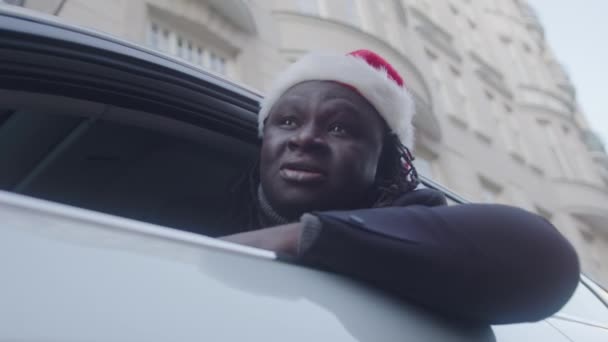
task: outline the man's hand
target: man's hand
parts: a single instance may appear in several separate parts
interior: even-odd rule
[[[258,230],[235,234],[222,237],[220,239],[244,245],[273,251],[286,254],[293,255],[297,255],[297,248],[299,240],[303,227],[301,222],[294,223],[267,228]]]

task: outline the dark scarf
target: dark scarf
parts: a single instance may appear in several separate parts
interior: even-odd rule
[[[257,197],[259,210],[258,211],[258,219],[261,227],[266,227],[285,224],[291,223],[288,219],[279,214],[270,204],[267,199],[261,186],[262,185],[258,185]]]

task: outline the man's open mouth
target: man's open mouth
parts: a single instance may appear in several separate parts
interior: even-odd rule
[[[279,175],[283,179],[290,182],[301,183],[316,183],[324,181],[326,178],[326,173],[321,168],[314,166],[305,164],[295,163],[286,163],[280,167]]]

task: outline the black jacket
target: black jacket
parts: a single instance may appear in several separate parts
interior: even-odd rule
[[[314,212],[323,225],[313,243],[298,257],[301,263],[351,276],[442,313],[459,319],[494,324],[541,320],[559,310],[569,299],[578,283],[580,270],[577,256],[573,248],[559,232],[544,218],[517,208],[501,205],[471,204],[448,206],[442,193],[427,188],[402,195],[392,207],[342,211]]]

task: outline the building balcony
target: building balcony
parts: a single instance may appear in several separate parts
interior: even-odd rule
[[[571,120],[576,109],[576,103],[572,100],[547,90],[541,89],[537,87],[529,85],[520,85],[518,95],[520,104],[525,107],[533,108],[537,108],[542,110]]]
[[[598,184],[591,184],[577,180],[558,179],[553,182],[552,187],[556,193],[556,204],[563,210],[572,213],[604,213],[606,220],[606,224],[608,227],[608,189]]]
[[[594,163],[599,171],[600,175],[606,184],[605,185],[608,189],[608,155],[604,152],[598,151],[594,151],[596,152],[591,152]]]

